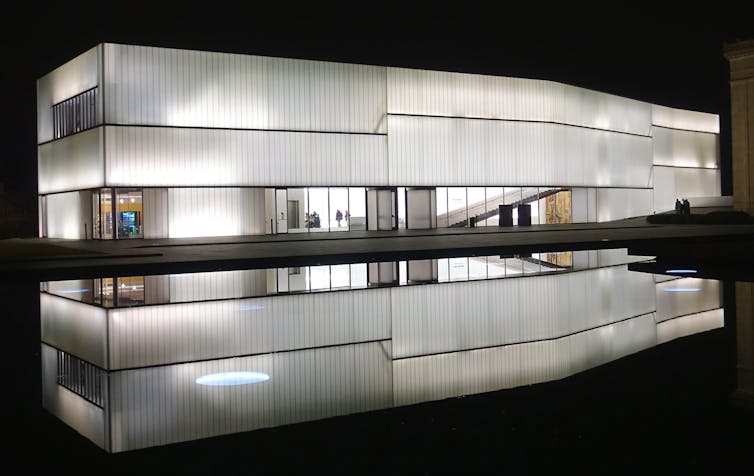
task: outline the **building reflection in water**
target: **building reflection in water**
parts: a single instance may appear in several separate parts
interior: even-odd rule
[[[721,289],[718,281],[629,271],[627,264],[649,258],[627,255],[625,249],[532,254],[528,256],[488,256],[127,277],[40,283],[43,407],[101,447],[116,452],[508,388],[559,379],[679,337],[724,326]]]

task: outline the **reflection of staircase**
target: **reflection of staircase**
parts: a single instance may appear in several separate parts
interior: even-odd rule
[[[572,266],[566,266],[560,265],[541,259],[536,258],[529,256],[524,256],[515,255],[515,256],[506,258],[494,256],[480,257],[478,258],[470,257],[469,260],[476,259],[481,262],[485,262],[488,265],[496,265],[504,268],[507,267],[514,270],[528,274],[551,271],[562,271],[572,269]],[[510,263],[518,263],[512,265]]]
[[[520,196],[517,189],[506,194],[501,194],[491,197],[487,197],[486,202],[485,200],[468,205],[468,215],[469,219],[474,218],[476,223],[483,221],[499,214],[499,210],[498,205],[503,203],[513,205],[514,208],[521,204],[531,203],[545,197],[567,189],[563,188],[554,188],[541,191],[535,187],[523,188]],[[438,216],[438,221],[448,219],[449,227],[463,227],[467,225],[466,216],[466,209],[459,209]]]

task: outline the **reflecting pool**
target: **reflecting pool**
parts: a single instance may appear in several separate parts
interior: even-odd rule
[[[105,450],[118,452],[499,390],[561,379],[671,340],[724,326],[721,283],[680,272],[657,274],[629,270],[629,264],[650,261],[652,257],[629,255],[625,249],[604,249],[503,256],[482,256],[140,276],[40,282],[42,404],[48,411]]]

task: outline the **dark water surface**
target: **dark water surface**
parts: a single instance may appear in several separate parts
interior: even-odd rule
[[[390,340],[392,355],[386,362],[392,373],[388,404],[350,414],[335,406],[305,414],[276,397],[271,404],[286,424],[109,454],[42,408],[42,370],[45,348],[40,330],[40,283],[9,281],[2,288],[8,342],[5,363],[7,397],[6,435],[12,439],[9,454],[27,472],[40,469],[85,474],[100,472],[127,474],[138,472],[229,474],[280,473],[387,473],[410,474],[467,473],[519,474],[555,470],[622,473],[662,470],[697,473],[750,467],[748,453],[753,440],[750,414],[729,403],[735,384],[735,314],[732,281],[714,282],[722,292],[720,306],[725,308],[724,325],[663,342],[645,343],[629,338],[624,350],[602,347],[595,366],[568,364],[567,357],[579,354],[583,339],[571,351],[555,355],[554,345],[583,337],[585,332],[603,336],[622,330],[638,328],[633,315],[605,321],[583,322],[570,329],[559,325],[527,328],[542,339],[520,332],[517,339],[489,344],[490,331],[473,333],[473,324],[490,326],[486,319],[451,321],[467,340],[434,334],[432,327],[418,333],[400,327],[400,319],[413,319],[428,303],[401,311],[401,297],[392,297],[390,334],[368,342]],[[414,263],[414,281],[407,279],[410,268],[396,264],[396,281],[371,289],[356,290],[364,280],[349,267],[349,286],[331,286],[343,282],[343,275],[328,269],[327,281],[336,293],[322,287],[323,269],[309,270],[309,288],[280,291],[282,281],[270,280],[262,287],[242,283],[236,295],[226,289],[213,296],[203,285],[201,303],[178,299],[180,293],[132,295],[130,302],[111,302],[110,309],[144,309],[150,306],[192,306],[231,302],[248,311],[272,311],[268,303],[298,294],[295,299],[324,299],[341,293],[420,292],[440,300],[461,285],[496,292],[518,283],[540,280],[545,294],[561,291],[564,274],[619,273],[641,288],[651,278],[655,296],[654,323],[679,323],[682,318],[662,319],[667,295],[679,313],[686,298],[663,291],[674,283],[633,270],[615,257],[569,257],[504,257],[502,277],[499,257],[486,258],[483,278],[478,265],[457,266],[452,277],[452,263]],[[566,368],[549,365],[550,373],[523,373],[489,384],[501,388],[481,393],[468,391],[493,378],[491,370],[474,381],[463,372],[443,373],[441,361],[489,352],[502,359],[517,345],[537,346],[548,342],[549,363],[563,357]],[[310,337],[271,352],[247,352],[251,357],[295,355]],[[606,300],[630,312],[637,299],[627,303],[625,282]],[[436,386],[432,377],[441,378],[457,375],[468,387]],[[480,296],[469,303],[491,299],[505,309],[505,296]],[[572,281],[566,293],[559,298],[577,304]],[[50,292],[43,294],[73,302],[73,295]],[[325,348],[348,346],[348,334]],[[114,373],[141,372],[140,367],[127,365]],[[169,355],[156,368],[175,368]],[[471,349],[468,339],[488,339]],[[441,359],[429,366],[419,365],[427,358]],[[302,395],[301,388],[291,384],[287,387]],[[277,269],[271,276],[288,276]],[[598,284],[589,291],[600,293]],[[190,278],[181,274],[176,282]]]

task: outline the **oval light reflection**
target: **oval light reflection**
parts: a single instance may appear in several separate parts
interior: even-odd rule
[[[198,377],[194,382],[200,385],[213,386],[231,386],[244,385],[258,383],[269,380],[269,375],[261,372],[247,371],[237,371],[233,372],[225,372],[209,374]]]

